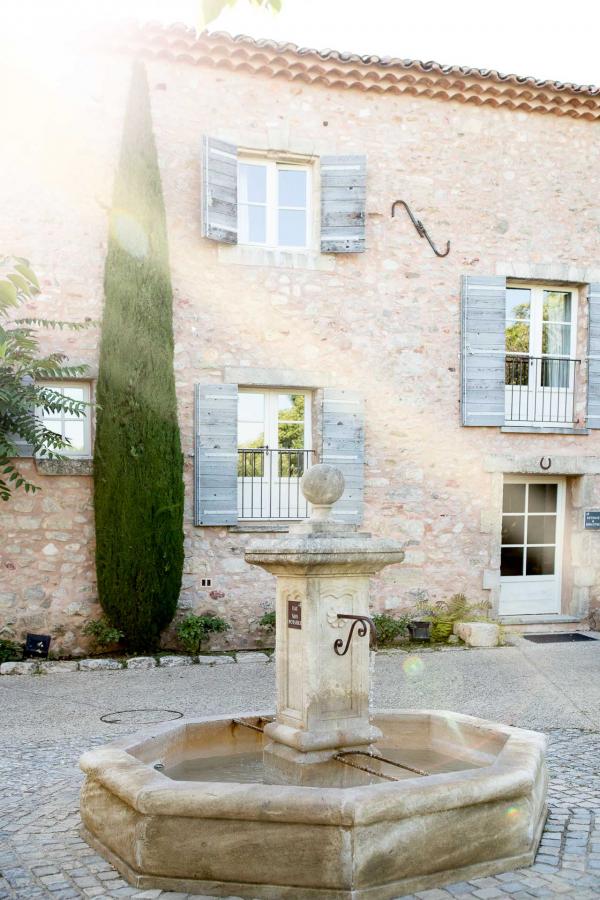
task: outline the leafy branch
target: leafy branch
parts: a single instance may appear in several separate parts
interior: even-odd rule
[[[232,7],[236,4],[237,0],[200,0],[200,21],[199,26],[201,30],[205,28],[218,17],[227,6]],[[251,5],[258,8],[270,9],[272,12],[277,13],[281,10],[282,4],[282,0],[247,0]]]
[[[69,448],[71,442],[46,426],[41,413],[64,414],[81,418],[90,404],[63,395],[43,382],[82,378],[88,369],[83,365],[69,365],[65,354],[58,352],[40,355],[37,328],[81,331],[93,324],[91,319],[81,322],[60,321],[37,318],[14,318],[14,312],[23,303],[40,293],[39,282],[27,259],[20,257],[0,257],[0,500],[8,501],[14,490],[21,488],[32,493],[39,490],[22,472],[16,461],[22,446],[27,445],[33,454],[41,454],[50,459],[64,459],[63,451]]]

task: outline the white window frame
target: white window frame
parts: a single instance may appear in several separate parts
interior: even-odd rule
[[[506,289],[523,289],[530,290],[529,349],[527,353],[519,353],[512,351],[507,351],[510,355],[521,356],[543,357],[542,349],[543,339],[543,296],[545,291],[571,294],[571,322],[556,322],[550,324],[570,324],[571,329],[569,354],[546,354],[546,355],[573,359],[576,355],[577,347],[577,336],[579,293],[577,287],[573,285],[557,284],[539,282],[507,281]],[[505,320],[505,330],[508,325],[508,320]],[[532,348],[539,348],[532,352]]]
[[[62,455],[74,458],[87,458],[91,456],[92,439],[91,416],[91,407],[87,407],[81,419],[84,425],[84,446],[83,451],[76,451],[67,446],[59,451]],[[42,385],[58,392],[67,388],[82,388],[84,393],[84,402],[90,403],[92,394],[90,381],[67,380],[54,382],[46,381]],[[59,419],[61,424],[61,433],[64,438],[65,432],[64,424],[66,420],[64,412],[48,414],[42,408],[38,408],[37,415],[44,423],[50,419]]]
[[[290,518],[285,512],[275,508],[275,496],[281,497],[278,487],[285,479],[279,479],[277,473],[277,455],[266,453],[263,459],[263,473],[255,478],[255,494],[251,494],[250,502],[242,515],[247,497],[244,493],[244,501],[240,501],[240,488],[244,492],[243,479],[238,478],[238,510],[240,521],[297,521],[305,516],[294,516]],[[282,449],[279,445],[279,419],[278,396],[282,394],[301,394],[304,398],[304,433],[303,450],[308,451],[306,465],[308,469],[312,463],[311,457],[312,449],[312,411],[313,391],[308,389],[285,387],[272,387],[249,386],[239,389],[239,396],[250,393],[263,395],[265,399],[264,434],[264,448],[271,451]],[[271,510],[270,515],[256,515],[254,509],[254,498],[257,502],[260,495],[261,513],[263,504]],[[241,444],[238,436],[238,450],[245,449]],[[298,480],[296,476],[292,476],[288,481]]]
[[[297,163],[278,158],[262,157],[248,154],[238,156],[238,184],[240,164],[266,166],[266,203],[255,202],[243,203],[238,199],[238,244],[269,249],[287,250],[292,252],[305,251],[311,247],[312,222],[312,166],[308,163]],[[306,172],[306,207],[279,206],[278,189],[278,171],[280,170],[300,170]],[[280,209],[304,209],[306,221],[305,243],[301,245],[286,245],[278,243],[278,214]],[[266,211],[265,216],[265,242],[251,242],[245,232],[239,212],[239,208],[243,205],[252,206],[264,206]]]
[[[279,422],[278,413],[278,395],[283,394],[300,394],[304,396],[304,434],[305,438],[303,450],[312,450],[312,420],[311,416],[312,396],[312,391],[308,389],[282,387],[274,388],[256,387],[239,387],[239,394],[265,394],[265,445],[271,449],[279,449],[279,443],[278,426]]]
[[[576,361],[578,338],[579,289],[574,284],[509,280],[506,285],[506,296],[510,290],[529,290],[529,319],[521,319],[505,316],[505,348],[507,330],[519,321],[528,327],[529,339],[527,351],[506,350],[506,360],[523,360],[514,369],[516,381],[505,378],[505,423],[509,425],[533,427],[558,425],[571,428],[576,415],[575,407],[577,374]],[[542,353],[544,321],[543,316],[544,296],[546,292],[568,293],[571,297],[571,320],[549,323],[570,326],[570,341],[567,353]],[[562,383],[562,369],[547,369],[551,379],[555,371],[561,380],[558,384],[551,380],[543,384],[544,359],[567,361],[567,379]],[[525,373],[528,378],[522,383]]]

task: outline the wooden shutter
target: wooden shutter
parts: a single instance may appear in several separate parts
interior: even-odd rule
[[[202,232],[205,237],[221,242],[237,244],[237,146],[205,136],[203,140],[203,205]]]
[[[506,281],[505,277],[464,276],[462,284],[462,330],[461,385],[462,424],[466,426],[500,426],[504,424],[505,412],[505,333]]]
[[[363,516],[364,469],[364,405],[361,396],[351,391],[329,388],[325,388],[323,393],[322,414],[322,432],[323,440],[321,461],[337,467],[342,471],[345,481],[345,493],[333,508],[334,519],[350,523],[361,523]]]
[[[587,427],[592,428],[600,428],[600,283],[593,283],[589,285],[588,300],[588,394],[587,409]]]
[[[366,156],[323,156],[320,162],[321,188],[321,251],[325,253],[350,253],[363,252],[365,248],[366,160]]]
[[[203,384],[195,386],[195,525],[231,525],[237,523],[237,415],[238,389],[236,384]]]

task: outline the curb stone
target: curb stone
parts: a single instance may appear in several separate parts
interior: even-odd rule
[[[122,665],[117,660],[111,659],[97,659],[89,658],[87,659],[80,660],[79,665],[80,670],[91,671],[100,671],[121,669]]]
[[[267,663],[271,660],[268,654],[261,652],[250,651],[248,652],[241,652],[236,654],[236,661],[241,664],[250,663]]]
[[[44,660],[39,663],[39,670],[41,674],[63,674],[78,671],[79,667],[78,661],[58,660],[54,661],[50,660]]]
[[[188,666],[194,664],[196,661],[196,657],[180,656],[170,655],[172,656],[167,656],[159,657],[159,667],[175,667]]]
[[[146,656],[147,657],[137,657],[131,658],[126,661],[126,667],[133,669],[147,669],[154,668],[157,664],[155,658]]]
[[[17,661],[13,662],[5,662],[0,665],[0,675],[28,675],[37,674],[39,670],[39,663],[36,661]]]
[[[198,664],[203,665],[213,665],[232,664],[236,661],[230,656],[210,656],[206,655],[204,656],[200,655],[197,660]]]
[[[168,668],[194,665],[213,666],[256,663],[267,664],[274,662],[276,655],[255,651],[239,651],[235,657],[228,655],[202,655],[198,657],[171,655],[157,658],[151,657],[134,657],[122,661],[108,658],[87,658],[79,660],[39,660],[13,661],[0,664],[0,675],[37,675],[66,674],[78,671],[115,671],[128,669],[137,670],[144,670],[160,667]]]

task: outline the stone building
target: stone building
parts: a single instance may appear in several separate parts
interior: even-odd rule
[[[299,49],[292,45],[150,26],[103,40],[102,46],[64,59],[56,71],[24,69],[14,104],[15,138],[1,148],[7,214],[0,221],[3,251],[30,258],[44,285],[30,310],[46,317],[100,319],[107,219],[132,57],[146,59],[168,221],[174,297],[175,363],[186,476],[185,563],[181,609],[215,610],[234,625],[228,640],[240,648],[262,640],[258,620],[274,603],[272,576],[248,570],[243,549],[256,534],[279,532],[307,513],[297,488],[300,473],[317,459],[342,467],[349,487],[337,513],[350,523],[405,542],[406,563],[383,574],[374,592],[380,609],[392,611],[463,590],[472,600],[488,600],[504,622],[539,628],[584,621],[600,599],[600,373],[599,90],[471,69]],[[94,585],[91,456],[92,417],[84,423],[56,422],[74,441],[72,460],[60,466],[24,458],[22,464],[44,489],[35,496],[18,495],[0,510],[0,623],[6,635],[47,632],[60,653],[84,653],[83,624],[99,614]],[[63,386],[94,396],[98,333],[94,327],[81,334],[49,333],[43,341],[90,365],[88,381]]]

